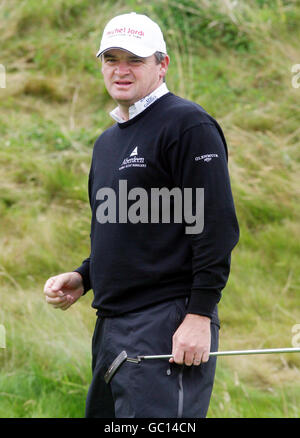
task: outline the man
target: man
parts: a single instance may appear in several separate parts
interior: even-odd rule
[[[130,13],[115,17],[105,27],[98,55],[102,62],[102,72],[106,88],[118,107],[110,113],[117,123],[105,131],[95,142],[89,176],[89,196],[92,213],[91,230],[91,254],[77,270],[50,278],[45,285],[46,301],[56,307],[65,310],[92,287],[94,294],[93,307],[97,309],[98,316],[92,342],[93,377],[87,398],[86,417],[143,417],[158,418],[185,417],[194,418],[206,416],[213,386],[216,362],[214,357],[209,358],[209,351],[217,351],[219,323],[217,305],[229,276],[231,252],[238,240],[239,232],[228,174],[226,141],[219,125],[202,107],[172,94],[164,83],[169,63],[165,42],[159,26],[144,15]],[[125,362],[108,385],[104,380],[104,374],[111,363],[123,349],[129,356],[167,354],[172,353],[172,359],[144,361],[139,364]],[[160,190],[161,203],[154,205],[152,195]],[[169,220],[166,199],[174,216],[174,221]],[[184,199],[189,190],[196,191],[190,199]],[[202,214],[204,219],[201,227],[197,221]],[[196,221],[195,227],[189,226],[192,217]]]

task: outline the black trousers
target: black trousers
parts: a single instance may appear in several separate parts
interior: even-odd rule
[[[186,298],[163,302],[139,311],[132,312],[118,317],[106,318],[98,317],[92,341],[92,369],[93,375],[86,402],[86,418],[202,418],[206,416],[212,391],[216,365],[216,357],[211,357],[209,361],[199,366],[188,366],[169,363],[168,359],[143,360],[139,364],[124,362],[108,385],[104,380],[104,375],[108,367],[121,351],[125,350],[130,358],[138,355],[171,354],[172,350],[172,336],[182,321],[186,313]],[[219,326],[212,321],[211,326],[211,351],[217,351],[218,345]]]

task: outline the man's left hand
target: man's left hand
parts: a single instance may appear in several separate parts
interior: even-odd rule
[[[169,361],[179,364],[184,364],[188,366],[194,365],[198,366],[203,362],[207,362],[209,358],[211,339],[210,324],[211,320],[208,317],[195,314],[187,314],[185,318],[174,334],[173,336],[172,357]]]

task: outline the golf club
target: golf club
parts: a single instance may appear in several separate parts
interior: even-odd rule
[[[162,359],[168,359],[172,358],[172,355],[139,355],[135,358],[128,357],[127,353],[124,349],[115,359],[109,367],[105,374],[104,379],[107,384],[109,383],[122,364],[126,361],[133,363],[139,363],[143,360]],[[225,356],[244,355],[267,354],[290,353],[300,352],[300,348],[276,348],[274,349],[267,349],[245,350],[240,350],[222,351],[210,352],[208,356]]]

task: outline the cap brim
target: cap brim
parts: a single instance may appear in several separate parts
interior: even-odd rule
[[[105,49],[101,49],[97,52],[96,57],[99,57],[107,51],[113,49],[117,49],[125,51],[133,54],[140,57],[148,57],[155,53],[157,51],[154,49],[150,49],[146,50],[144,49],[142,50],[138,48],[134,47],[129,47],[127,46],[126,48],[121,46],[112,46],[110,47],[106,47]]]

